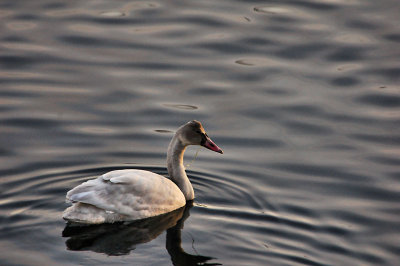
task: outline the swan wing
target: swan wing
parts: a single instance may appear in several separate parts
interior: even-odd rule
[[[95,179],[87,181],[71,190],[67,194],[67,200],[77,204],[77,202],[88,204],[110,213],[116,213],[125,216],[139,219],[157,215],[174,210],[185,205],[186,201],[180,189],[170,180],[160,175],[147,171],[141,170],[128,169],[124,170],[117,170],[109,172]]]

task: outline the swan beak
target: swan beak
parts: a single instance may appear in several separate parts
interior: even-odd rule
[[[202,140],[201,146],[204,146],[206,148],[219,153],[222,154],[223,154],[223,152],[211,139],[207,136],[204,140],[203,142]]]

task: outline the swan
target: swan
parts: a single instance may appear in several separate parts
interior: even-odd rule
[[[183,157],[186,147],[190,145],[200,145],[211,150],[222,154],[223,152],[207,135],[202,125],[199,121],[193,120],[179,127],[172,139],[168,147],[167,154],[167,165],[169,178],[157,174],[149,171],[133,169],[115,170],[104,174],[95,179],[87,181],[79,185],[67,192],[66,201],[73,204],[63,212],[63,220],[74,223],[93,224],[112,223],[120,221],[129,221],[142,219],[160,215],[177,209],[186,205],[186,201],[190,201],[194,199],[194,191],[191,183],[186,174],[183,162]]]

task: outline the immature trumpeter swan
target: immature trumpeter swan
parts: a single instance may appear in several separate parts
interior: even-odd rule
[[[194,200],[194,190],[186,174],[183,162],[184,151],[188,145],[201,145],[211,150],[223,154],[222,150],[209,138],[200,122],[194,120],[182,125],[176,132],[169,145],[167,152],[167,165],[169,178],[148,171],[131,169],[119,170],[112,171],[102,175],[96,179],[90,180],[79,185],[68,192],[66,198],[68,202],[72,202],[74,204],[63,212],[63,219],[73,222],[91,224],[110,223],[118,221],[128,221],[141,219],[158,215],[172,211],[185,205],[187,200]]]

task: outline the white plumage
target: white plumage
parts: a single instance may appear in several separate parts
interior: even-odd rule
[[[78,222],[93,221],[89,223],[108,223],[123,220],[136,220],[158,215],[175,210],[185,205],[186,201],[184,196],[177,186],[170,180],[160,175],[148,171],[140,170],[127,169],[125,170],[117,170],[109,172],[95,179],[87,181],[71,190],[67,194],[67,201],[73,202],[74,205],[65,210],[63,217],[67,220]]]

